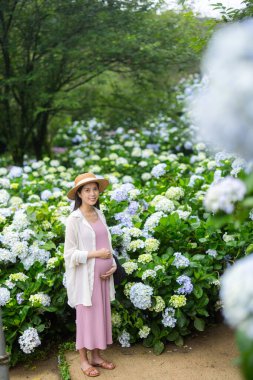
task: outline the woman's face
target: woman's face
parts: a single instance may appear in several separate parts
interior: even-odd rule
[[[96,183],[94,182],[90,182],[82,187],[81,192],[78,192],[78,194],[81,200],[82,200],[82,204],[93,205],[96,203],[99,197],[99,189]]]

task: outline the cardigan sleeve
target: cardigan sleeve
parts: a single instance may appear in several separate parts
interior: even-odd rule
[[[107,224],[106,219],[103,212],[100,210],[101,214],[102,217],[105,223]],[[116,266],[117,268],[117,264],[113,256],[113,266]],[[112,253],[114,253],[113,247],[112,249]]]
[[[72,268],[81,263],[84,264],[87,262],[88,256],[88,251],[79,250],[78,247],[78,231],[77,227],[76,220],[73,220],[73,218],[68,218],[66,224],[65,236],[64,253],[65,266],[69,268]]]

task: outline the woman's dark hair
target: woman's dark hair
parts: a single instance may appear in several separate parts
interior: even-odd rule
[[[82,203],[82,202],[79,196],[78,197],[78,192],[81,192],[83,187],[85,186],[83,185],[79,187],[75,194],[75,202],[73,211],[74,211],[80,207]],[[100,209],[99,200],[99,198],[94,206],[99,209]],[[100,183],[94,181],[97,185],[99,190],[99,184]]]

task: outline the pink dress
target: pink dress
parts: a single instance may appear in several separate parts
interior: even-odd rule
[[[112,267],[113,259],[105,259],[95,258],[94,279],[92,298],[92,306],[85,306],[81,304],[76,305],[76,350],[83,348],[91,350],[98,348],[99,349],[106,349],[108,344],[112,344],[111,308],[110,301],[110,294],[109,279],[105,280],[100,279],[100,275],[105,274]],[[107,248],[110,250],[107,229],[99,217],[98,220],[94,222],[89,222],[96,234],[96,249]]]

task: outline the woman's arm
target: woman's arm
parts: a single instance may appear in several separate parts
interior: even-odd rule
[[[68,218],[67,220],[65,233],[64,254],[64,258],[66,266],[71,267],[73,267],[80,264],[80,263],[85,264],[87,261],[88,257],[94,257],[90,255],[88,251],[80,250],[78,248],[78,227],[74,220],[72,218]]]
[[[70,268],[80,264],[85,264],[89,258],[94,258],[98,257],[104,259],[111,257],[111,253],[108,249],[104,248],[97,250],[88,251],[84,250],[78,250],[78,227],[74,220],[70,218],[71,219],[67,219],[65,235],[64,254],[64,258],[66,266],[70,267]]]

